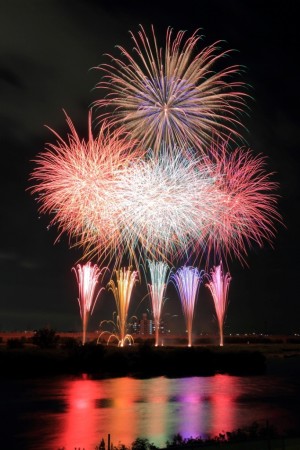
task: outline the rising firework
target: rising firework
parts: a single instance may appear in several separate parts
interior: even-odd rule
[[[72,268],[75,273],[77,281],[79,293],[78,301],[82,320],[83,330],[82,344],[84,345],[86,341],[86,334],[88,323],[90,316],[93,312],[95,306],[100,293],[104,288],[97,288],[98,279],[102,272],[97,265],[93,265],[89,262],[83,265],[79,264]]]
[[[31,189],[32,194],[37,195],[37,200],[40,205],[39,212],[43,214],[48,213],[52,218],[49,226],[55,225],[58,229],[59,235],[66,233],[73,244],[83,247],[85,258],[95,253],[98,255],[98,260],[105,257],[123,253],[122,240],[119,235],[119,227],[117,210],[121,203],[112,201],[115,189],[115,180],[123,172],[127,170],[128,166],[137,156],[137,152],[134,148],[134,142],[121,130],[112,132],[109,126],[103,122],[97,138],[93,138],[91,128],[91,115],[89,115],[89,137],[87,142],[80,139],[70,118],[66,116],[67,123],[70,129],[70,133],[67,140],[63,140],[55,131],[51,130],[57,138],[56,144],[48,144],[43,152],[35,160],[36,166],[30,177],[36,183]]]
[[[197,268],[189,266],[183,266],[176,271],[176,273],[171,275],[171,279],[174,283],[178,292],[180,298],[185,320],[188,336],[188,346],[191,347],[192,345],[192,329],[195,305],[200,284],[203,280],[204,272],[203,270],[199,271]]]
[[[151,283],[148,283],[148,287],[151,299],[152,304],[152,308],[155,330],[155,346],[158,346],[159,342],[159,335],[160,321],[164,298],[165,290],[168,282],[169,274],[169,265],[162,261],[154,261],[147,259],[149,267]]]
[[[113,62],[109,64],[101,64],[98,68],[104,75],[97,87],[107,92],[105,97],[95,102],[100,111],[106,107],[108,111],[100,112],[100,118],[107,117],[117,126],[123,125],[138,139],[142,142],[145,148],[151,148],[157,152],[163,142],[170,146],[176,144],[180,147],[192,146],[204,150],[206,145],[211,142],[211,137],[239,136],[237,129],[240,125],[239,116],[245,105],[246,96],[243,82],[233,81],[240,71],[240,67],[233,65],[216,72],[216,68],[232,51],[221,51],[219,41],[198,51],[197,47],[201,38],[197,30],[187,39],[183,30],[174,35],[171,28],[167,28],[165,46],[160,48],[152,26],[152,37],[148,38],[143,26],[136,36],[130,32],[135,47],[131,53],[121,46],[117,46],[121,54],[121,58],[108,55]]]
[[[223,346],[223,330],[225,315],[228,303],[228,292],[231,279],[229,272],[225,274],[223,273],[222,262],[218,266],[214,266],[211,270],[209,277],[208,275],[209,280],[206,285],[209,289],[212,295],[213,299],[218,322],[220,338],[220,346]]]
[[[127,319],[130,302],[133,288],[137,280],[138,273],[130,268],[123,268],[116,270],[116,274],[117,284],[111,279],[108,285],[114,296],[117,308],[117,327],[119,332],[118,334],[114,333],[113,336],[117,337],[119,346],[122,347],[125,345],[126,341],[131,342],[133,337],[126,332],[127,326]]]
[[[272,181],[273,174],[265,171],[266,159],[263,155],[255,155],[249,150],[237,148],[233,152],[229,152],[225,142],[218,146],[212,146],[207,161],[207,168],[215,182],[215,189],[219,196],[218,201],[211,206],[214,210],[213,219],[208,228],[206,241],[207,253],[211,252],[224,258],[233,255],[243,261],[248,249],[255,245],[262,247],[265,242],[271,243],[276,233],[275,223],[283,223],[277,208],[278,195],[274,192],[278,189],[278,183]]]

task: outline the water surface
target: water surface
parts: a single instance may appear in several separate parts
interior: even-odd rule
[[[67,450],[82,449],[91,450],[110,434],[112,443],[116,446],[120,443],[130,445],[136,437],[145,437],[155,444],[162,447],[178,432],[185,438],[200,436],[214,436],[224,432],[247,426],[256,421],[263,425],[268,422],[283,432],[300,424],[298,409],[300,399],[299,386],[299,373],[295,372],[291,365],[290,370],[282,370],[277,373],[258,376],[232,376],[219,374],[214,376],[171,379],[161,377],[149,379],[118,378],[103,380],[94,380],[84,376],[80,378],[63,377],[52,379],[26,380],[2,380],[0,392],[1,398],[1,427],[2,443],[10,449],[35,450],[57,450],[63,447]]]

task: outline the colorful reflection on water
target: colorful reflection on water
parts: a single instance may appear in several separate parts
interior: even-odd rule
[[[218,435],[221,432],[235,429],[235,422],[234,417],[237,406],[236,401],[238,394],[235,388],[235,382],[234,378],[226,375],[216,375],[213,379],[213,385],[207,383],[208,379],[204,378],[200,379],[194,378],[189,381],[189,389],[186,389],[187,379],[180,380],[182,387],[182,391],[186,391],[179,399],[181,408],[179,410],[180,415],[179,432],[184,438],[194,437],[200,435],[205,437]],[[202,433],[198,432],[201,427]]]
[[[288,407],[295,396],[291,386],[289,392],[279,379],[270,379],[262,376],[254,377],[235,377],[227,375],[217,375],[210,377],[199,377],[172,379],[162,377],[143,380],[128,378],[118,378],[105,380],[79,379],[56,379],[35,383],[23,381],[23,389],[27,394],[20,400],[15,400],[14,412],[18,418],[18,423],[24,422],[22,429],[22,449],[30,449],[57,450],[62,447],[66,450],[73,450],[80,447],[86,450],[94,450],[103,437],[107,444],[108,433],[114,446],[121,444],[129,445],[138,437],[147,438],[158,446],[163,447],[176,433],[180,433],[184,438],[213,436],[252,424],[256,420],[264,421],[268,420],[276,425],[290,419]],[[9,396],[9,389],[16,389],[12,382],[4,396]],[[279,403],[285,398],[285,403]]]

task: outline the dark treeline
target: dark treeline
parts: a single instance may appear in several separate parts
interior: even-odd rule
[[[226,373],[235,375],[250,374],[259,374],[265,371],[265,356],[259,351],[243,348],[210,347],[200,346],[188,348],[171,346],[161,347],[156,347],[148,341],[132,346],[120,347],[93,342],[82,345],[74,339],[70,338],[62,340],[51,330],[39,330],[29,343],[23,340],[13,339],[7,342],[6,346],[2,346],[0,353],[1,376],[35,376],[67,374],[77,375],[86,373],[96,378],[102,378],[128,376],[139,378],[145,378],[159,376],[175,377],[194,376],[206,376],[218,373]]]

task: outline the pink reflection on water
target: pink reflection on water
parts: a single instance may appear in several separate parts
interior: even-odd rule
[[[235,381],[234,377],[227,375],[216,375],[213,379],[213,389],[214,393],[211,397],[212,415],[210,425],[210,434],[213,436],[219,435],[220,432],[231,431],[236,428],[236,419],[235,414],[236,408],[235,404],[238,390]]]
[[[99,395],[99,386],[94,381],[86,379],[81,379],[79,380],[73,380],[66,384],[67,389],[66,393],[67,405],[67,409],[66,420],[64,425],[62,434],[59,438],[59,447],[63,446],[67,449],[72,449],[82,447],[85,443],[90,441],[91,437],[95,435],[95,431],[97,428],[96,399]]]

